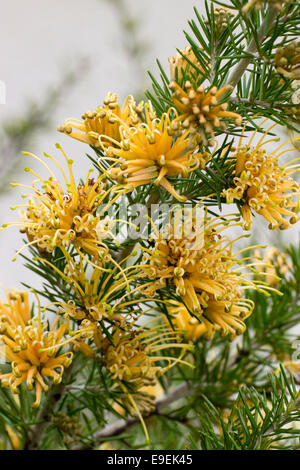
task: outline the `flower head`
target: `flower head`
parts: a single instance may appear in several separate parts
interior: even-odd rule
[[[104,354],[104,359],[106,367],[115,380],[128,383],[138,389],[156,384],[156,379],[162,375],[171,365],[181,361],[175,357],[169,357],[165,355],[157,355],[158,352],[174,348],[185,350],[191,349],[189,345],[181,343],[178,333],[171,331],[168,325],[158,324],[151,326],[152,320],[149,327],[146,326],[135,328],[128,322],[122,322],[113,329],[112,338],[104,340],[102,347]],[[166,360],[169,364],[166,368],[155,364]]]
[[[107,141],[103,135],[101,141],[109,159],[114,162],[109,173],[110,178],[117,180],[126,190],[132,190],[137,187],[151,182],[155,185],[161,185],[177,199],[182,201],[187,198],[178,194],[167,177],[175,177],[181,175],[185,177],[200,165],[204,166],[208,155],[197,154],[195,144],[191,139],[188,130],[175,139],[169,114],[163,114],[161,118],[156,118],[149,102],[145,107],[145,122],[138,124],[134,127],[130,127],[123,123],[121,127],[122,131],[122,139],[120,143],[115,142],[115,147],[111,147],[111,140]]]
[[[279,285],[280,281],[280,276],[287,276],[290,271],[291,271],[292,265],[288,260],[287,254],[278,250],[275,246],[270,246],[266,251],[265,255],[263,259],[264,263],[260,265],[257,265],[257,271],[265,273],[265,278],[266,282],[270,285],[275,286]],[[260,256],[260,250],[255,250],[255,255]]]
[[[233,17],[235,16],[233,12],[228,8],[227,8],[223,6],[221,7],[216,7],[214,10],[214,21],[216,32],[217,34],[221,34],[222,32],[228,28],[228,25]],[[209,23],[206,19],[205,24],[209,24]]]
[[[297,182],[291,178],[291,175],[297,171],[298,165],[292,165],[286,164],[279,166],[278,159],[281,154],[294,149],[286,150],[278,154],[285,144],[281,145],[270,154],[263,147],[266,143],[264,139],[267,133],[258,142],[254,148],[251,145],[255,132],[248,145],[243,145],[241,139],[237,148],[234,152],[233,157],[236,161],[235,172],[235,176],[232,187],[222,192],[228,203],[236,201],[241,201],[242,205],[242,214],[244,221],[244,228],[248,230],[251,228],[252,220],[252,210],[263,216],[269,223],[269,229],[287,229],[292,224],[296,223],[298,219],[297,213],[299,209],[300,200],[299,195],[299,186]]]
[[[219,100],[224,94],[233,88],[228,84],[219,90],[214,86],[206,92],[202,84],[196,90],[191,82],[187,80],[181,88],[174,80],[169,86],[172,93],[172,100],[178,112],[178,116],[173,121],[172,125],[174,129],[180,128],[189,130],[192,134],[196,134],[199,140],[205,145],[212,144],[206,138],[214,139],[214,129],[226,129],[226,124],[223,119],[228,118],[234,119],[237,126],[241,126],[242,118],[239,114],[227,110],[228,103],[219,104]]]
[[[65,121],[64,125],[58,127],[58,131],[62,132],[77,140],[95,147],[100,147],[98,140],[100,135],[105,135],[117,141],[120,141],[120,120],[124,122],[129,126],[135,126],[140,120],[139,116],[142,110],[142,104],[136,105],[133,96],[128,96],[121,108],[117,101],[117,95],[109,92],[104,101],[104,105],[98,107],[93,111],[86,111],[82,117],[83,121],[79,121],[75,119],[69,119]]]
[[[76,300],[69,300],[66,304],[62,301],[52,303],[47,306],[58,305],[57,314],[62,316],[67,319],[75,320],[79,327],[74,336],[73,347],[74,350],[80,350],[89,356],[94,356],[95,352],[91,346],[101,349],[104,335],[108,327],[115,322],[121,322],[127,320],[141,311],[135,312],[135,305],[139,304],[139,300],[135,300],[131,298],[130,284],[135,277],[135,272],[123,271],[121,264],[112,259],[110,261],[111,265],[107,264],[105,268],[99,265],[92,265],[80,256],[78,257],[71,256],[66,250],[63,251],[66,263],[63,272],[54,266],[47,259],[43,261],[57,271],[56,272],[68,285],[72,287],[71,294]],[[93,344],[86,344],[90,339]]]
[[[57,165],[62,172],[66,187],[64,188],[44,161],[29,153],[44,165],[50,173],[50,177],[46,181],[30,168],[25,169],[38,177],[30,188],[32,194],[23,196],[30,199],[25,205],[15,206],[15,208],[22,207],[20,214],[21,223],[5,224],[4,227],[11,225],[20,226],[21,230],[27,234],[30,245],[35,245],[41,253],[52,253],[56,246],[67,248],[72,245],[78,250],[82,250],[97,258],[105,256],[108,250],[102,240],[110,237],[113,222],[107,217],[102,217],[95,212],[104,201],[109,192],[105,190],[105,185],[101,176],[95,180],[90,178],[90,171],[87,177],[85,183],[76,185],[72,169],[72,163],[62,151],[67,161],[69,172],[69,179],[65,174],[62,168],[53,158],[48,155]],[[28,186],[16,184],[12,186]]]
[[[51,379],[54,384],[60,383],[65,368],[71,364],[72,358],[72,353],[68,352],[64,353],[60,352],[63,337],[67,334],[69,329],[67,324],[62,324],[57,327],[57,320],[50,329],[48,323],[42,321],[39,307],[39,314],[37,318],[31,316],[27,292],[11,291],[7,293],[7,304],[0,302],[0,340],[3,345],[0,350],[1,354],[11,363],[11,372],[0,375],[2,386],[9,387],[13,393],[18,393],[18,387],[25,381],[28,390],[35,390],[36,398],[31,407],[38,407],[40,403],[43,390],[48,392],[49,386],[46,380]]]
[[[197,239],[198,234],[193,224],[188,233],[182,233],[182,236],[178,236],[178,229],[175,224],[171,225],[168,239],[159,234],[152,249],[145,248],[144,263],[141,269],[144,276],[152,281],[145,289],[145,294],[152,297],[157,290],[164,288],[172,291],[177,297],[179,302],[184,305],[201,327],[201,331],[206,329],[206,336],[211,337],[215,331],[220,331],[223,336],[230,334],[231,339],[245,331],[244,319],[251,314],[254,306],[252,302],[242,297],[244,289],[251,287],[256,288],[255,281],[248,280],[239,272],[242,267],[241,263],[232,252],[232,241],[221,233],[225,227],[219,217],[211,220],[205,219],[202,244]],[[186,324],[185,313],[180,306],[178,322]],[[170,298],[170,294],[166,294],[166,298]],[[232,222],[238,220],[232,218]]]
[[[289,79],[300,79],[300,48],[295,40],[286,46],[278,48],[276,51],[274,61],[275,59],[276,68],[277,72]]]
[[[191,46],[188,46],[180,52],[177,52],[176,56],[171,56],[168,58],[170,71],[171,80],[180,81],[186,72],[189,67],[193,72],[193,67],[191,63],[201,70],[201,66],[196,57]]]

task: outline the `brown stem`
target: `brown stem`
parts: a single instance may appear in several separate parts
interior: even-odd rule
[[[194,386],[189,383],[184,383],[170,390],[156,401],[156,405],[154,411],[147,416],[148,417],[155,415],[159,415],[162,409],[181,398],[183,398],[188,395],[192,392],[196,390],[196,386]],[[140,422],[138,417],[131,417],[126,420],[121,419],[112,424],[107,425],[104,429],[94,434],[92,439],[95,444],[105,438],[117,436],[121,434],[134,425]],[[82,450],[90,448],[83,444],[72,446],[72,450]]]
[[[257,33],[257,42],[252,38],[246,52],[251,56],[241,59],[240,61],[233,70],[230,76],[228,83],[233,86],[233,89],[237,85],[252,60],[252,55],[258,52],[257,47],[257,43],[262,43],[263,40],[274,25],[274,21],[278,14],[277,10],[273,8],[270,9],[270,14],[262,23]]]

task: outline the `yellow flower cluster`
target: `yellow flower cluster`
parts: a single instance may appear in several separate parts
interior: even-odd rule
[[[250,230],[252,222],[252,210],[261,215],[269,222],[269,229],[287,229],[292,224],[296,223],[299,218],[298,214],[300,206],[300,191],[299,184],[291,178],[292,174],[298,171],[299,165],[284,164],[279,167],[278,159],[282,153],[290,151],[291,149],[278,153],[285,144],[281,145],[270,154],[262,147],[267,143],[264,139],[266,134],[259,140],[255,147],[250,147],[255,134],[255,132],[248,145],[244,145],[241,138],[238,146],[234,153],[233,157],[236,162],[235,167],[235,175],[232,187],[223,191],[223,195],[226,197],[227,203],[238,201],[242,202],[242,214],[244,221],[244,229]]]
[[[29,188],[31,193],[24,196],[30,200],[24,205],[17,205],[13,209],[21,208],[20,215],[21,222],[4,224],[4,228],[8,226],[19,226],[22,232],[26,234],[29,241],[28,245],[35,245],[42,254],[52,253],[55,247],[67,248],[71,245],[78,251],[82,250],[98,259],[104,259],[107,255],[107,248],[103,241],[111,236],[111,230],[113,223],[108,217],[101,217],[101,213],[96,213],[99,206],[103,203],[111,190],[106,190],[102,175],[96,179],[90,178],[90,171],[84,183],[76,185],[72,167],[73,161],[69,160],[61,148],[69,169],[69,176],[68,178],[60,164],[49,155],[45,155],[56,163],[63,176],[65,188],[60,183],[48,165],[42,160],[34,155],[29,154],[45,166],[50,175],[46,181],[34,171],[27,167],[25,170],[33,174],[37,178],[30,187],[20,184],[12,185]]]
[[[251,315],[254,305],[250,300],[242,298],[243,289],[251,287],[256,288],[255,282],[247,280],[239,271],[240,262],[232,252],[232,241],[221,233],[225,227],[219,217],[211,220],[205,219],[203,230],[203,240],[198,240],[199,234],[194,225],[179,234],[177,224],[171,224],[169,235],[166,239],[163,234],[157,233],[154,249],[144,248],[145,253],[141,270],[144,276],[152,281],[145,289],[145,294],[153,297],[156,291],[165,287],[167,282],[173,285],[178,299],[194,318],[201,327],[194,335],[199,336],[205,329],[206,336],[211,338],[215,331],[220,331],[223,336],[229,334],[231,339],[244,332],[245,328],[244,319]],[[187,324],[187,314],[179,304],[179,316],[176,321],[184,326]]]
[[[270,285],[274,286],[278,286],[280,282],[280,278],[278,276],[286,277],[291,270],[292,266],[288,259],[287,254],[279,251],[276,247],[272,246],[267,249],[263,261],[265,262],[262,264],[257,266],[257,271],[265,273],[265,281]],[[261,256],[260,250],[255,250],[255,254],[258,258]]]
[[[216,30],[219,34],[221,33],[228,28],[228,25],[233,17],[234,17],[234,13],[228,8],[224,7],[216,7],[214,10],[214,21]],[[205,20],[205,24],[209,24],[209,22]]]
[[[278,48],[276,51],[274,60],[276,65],[276,69],[278,73],[289,79],[293,79],[295,80],[300,78],[300,48],[295,40],[286,46]]]
[[[179,201],[185,201],[185,197],[179,195],[167,178],[181,175],[185,177],[196,168],[205,166],[207,156],[197,152],[196,145],[191,141],[189,131],[184,132],[175,140],[171,121],[168,114],[163,114],[160,119],[156,118],[151,105],[148,102],[145,106],[145,122],[138,124],[134,127],[129,127],[122,123],[122,139],[120,143],[113,141],[114,147],[111,146],[112,141],[105,136],[101,140],[102,147],[113,162],[109,175],[113,179],[117,180],[125,189],[132,190],[137,187],[151,182],[155,185],[160,185]]]
[[[177,52],[176,56],[170,56],[168,59],[169,63],[170,75],[172,81],[180,81],[185,74],[189,70],[192,74],[196,69],[202,70],[201,66],[195,55],[191,46],[187,46],[186,48],[179,52]]]
[[[135,126],[140,120],[139,115],[141,114],[142,108],[142,104],[136,105],[136,104],[132,96],[127,97],[121,108],[117,101],[117,95],[109,92],[104,101],[104,105],[98,107],[93,111],[86,111],[82,117],[83,121],[72,119],[66,120],[63,126],[58,126],[58,131],[63,133],[81,142],[86,143],[97,148],[99,146],[99,138],[101,135],[105,135],[116,141],[120,141],[121,137],[120,132],[120,120],[130,126]]]
[[[169,86],[172,94],[171,96],[175,107],[178,112],[178,116],[172,121],[172,127],[176,130],[181,129],[188,130],[192,135],[196,135],[205,146],[212,145],[214,137],[214,129],[226,129],[226,123],[223,118],[234,119],[237,126],[241,126],[242,117],[235,112],[227,111],[228,103],[219,104],[219,100],[228,92],[232,90],[231,86],[227,85],[218,90],[215,86],[211,88],[206,92],[202,84],[196,90],[190,81],[186,81],[182,87],[173,80]]]
[[[38,316],[32,318],[28,298],[27,292],[11,291],[7,293],[7,304],[0,302],[0,341],[2,344],[0,352],[11,364],[11,372],[1,374],[0,378],[2,386],[9,387],[13,393],[18,393],[20,385],[25,382],[28,390],[35,390],[35,400],[31,407],[38,407],[40,403],[43,391],[48,391],[49,387],[47,380],[50,378],[55,385],[61,382],[64,369],[68,367],[71,363],[73,354],[69,352],[64,353],[60,352],[62,340],[69,330],[67,323],[57,326],[58,320],[49,328],[48,323],[42,320],[40,310]]]

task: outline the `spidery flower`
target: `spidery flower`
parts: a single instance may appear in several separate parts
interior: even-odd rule
[[[278,160],[281,155],[296,148],[280,151],[289,141],[282,144],[271,153],[269,153],[262,147],[271,141],[265,141],[265,137],[274,125],[272,125],[258,142],[255,147],[251,146],[256,130],[248,144],[244,145],[241,137],[237,148],[234,152],[233,157],[236,161],[235,172],[235,176],[232,187],[222,192],[228,203],[236,201],[240,201],[242,205],[242,214],[244,221],[244,229],[250,230],[252,222],[252,211],[262,215],[269,223],[269,229],[287,229],[292,224],[297,223],[300,200],[299,195],[299,184],[290,176],[299,171],[299,164],[292,164],[296,160],[279,166]]]
[[[168,237],[157,231],[154,248],[142,247],[145,253],[141,270],[143,275],[153,283],[147,283],[144,291],[146,295],[153,297],[157,291],[163,288],[175,292],[179,302],[187,308],[190,314],[200,325],[204,324],[200,331],[207,329],[206,336],[211,337],[215,331],[220,331],[223,336],[229,334],[232,340],[238,334],[242,334],[245,329],[244,319],[248,317],[252,312],[254,305],[250,300],[243,298],[243,291],[248,288],[263,288],[264,282],[248,280],[240,271],[247,266],[243,264],[232,251],[233,241],[221,233],[227,226],[240,225],[236,218],[227,220],[227,225],[224,224],[220,217],[210,220],[206,217],[204,222],[202,243],[196,225],[186,226],[180,234],[177,223],[171,224]],[[179,322],[186,323],[185,312],[180,310]],[[170,298],[169,294],[165,294],[166,298]]]
[[[172,93],[172,100],[178,112],[178,116],[172,121],[172,127],[177,130],[181,128],[185,130],[189,130],[191,134],[196,134],[199,141],[205,145],[211,145],[214,138],[214,129],[226,129],[226,124],[224,118],[234,119],[237,126],[241,126],[242,118],[239,114],[227,110],[228,103],[219,104],[219,100],[224,94],[233,88],[228,84],[219,90],[214,86],[206,92],[202,84],[196,90],[190,81],[186,81],[181,88],[174,80],[169,86]]]
[[[185,201],[186,197],[178,194],[168,178],[180,176],[187,177],[190,172],[201,166],[205,166],[208,154],[200,154],[196,152],[196,144],[191,140],[189,129],[175,139],[169,115],[165,112],[160,119],[156,118],[149,102],[145,106],[145,122],[138,124],[134,127],[130,127],[121,122],[122,138],[120,143],[111,139],[107,139],[104,134],[100,140],[109,160],[114,162],[108,174],[112,179],[116,179],[124,188],[131,191],[137,187],[150,183],[165,188],[172,196],[181,201]],[[101,164],[101,158],[98,163]]]
[[[42,260],[60,276],[65,283],[72,287],[72,291],[70,293],[77,301],[71,300],[65,303],[63,301],[53,302],[46,307],[57,305],[58,307],[57,314],[62,316],[67,319],[73,319],[78,324],[79,328],[72,344],[74,350],[80,350],[89,356],[93,357],[95,353],[94,349],[87,343],[90,339],[96,348],[100,349],[102,344],[103,335],[107,328],[102,327],[105,321],[106,327],[117,321],[119,322],[129,318],[130,314],[134,313],[134,307],[139,304],[140,299],[131,298],[131,283],[136,277],[135,272],[126,272],[122,269],[122,265],[127,259],[121,260],[119,265],[114,259],[110,260],[111,265],[104,268],[99,265],[92,265],[81,256],[77,257],[71,256],[66,250],[62,249],[66,264],[62,272],[48,260]]]
[[[187,344],[180,343],[180,338],[177,333],[170,330],[169,326],[156,324],[152,326],[153,321],[151,321],[141,327],[134,329],[130,323],[122,322],[114,327],[111,338],[103,341],[102,347],[105,365],[112,377],[124,392],[130,407],[134,410],[141,420],[147,440],[149,440],[148,432],[142,417],[141,412],[149,412],[153,406],[155,397],[148,394],[146,389],[150,386],[155,386],[157,379],[169,369],[178,363],[181,363],[189,366],[191,365],[181,359],[184,352],[193,349]],[[180,357],[175,357],[164,354],[158,354],[175,348],[181,349],[182,353]],[[162,367],[161,361],[167,362],[169,365]]]
[[[31,187],[20,184],[12,185],[29,188],[32,193],[22,196],[29,199],[26,204],[14,206],[14,209],[21,208],[20,215],[21,222],[5,224],[4,228],[8,226],[19,226],[22,232],[26,233],[29,241],[28,245],[35,245],[42,254],[52,253],[56,246],[68,248],[71,244],[78,250],[82,250],[98,259],[105,259],[109,251],[103,241],[112,236],[111,230],[113,223],[109,218],[96,213],[100,203],[104,205],[103,211],[113,203],[116,197],[111,199],[108,204],[103,203],[111,190],[105,191],[105,185],[101,176],[95,180],[90,178],[90,171],[88,174],[85,183],[76,185],[72,167],[73,160],[69,160],[61,148],[69,169],[69,179],[57,161],[49,155],[45,155],[53,160],[62,172],[66,188],[64,188],[44,161],[32,154],[25,154],[32,156],[45,166],[51,176],[45,181],[34,171],[29,168],[25,169],[37,177]]]
[[[109,92],[104,101],[104,105],[98,107],[93,111],[87,111],[82,115],[83,122],[75,119],[67,119],[63,126],[58,126],[58,131],[66,134],[75,139],[88,144],[97,148],[100,147],[98,139],[100,135],[105,135],[117,141],[120,141],[120,120],[130,126],[135,126],[140,120],[140,115],[142,111],[142,103],[136,105],[133,96],[128,96],[121,108],[117,101],[117,95]]]
[[[8,360],[11,365],[11,372],[0,375],[2,386],[10,388],[13,393],[18,393],[20,385],[25,382],[28,390],[35,390],[35,400],[31,407],[38,407],[40,403],[43,391],[47,392],[49,388],[49,384],[48,379],[52,380],[53,385],[61,382],[64,370],[71,364],[72,358],[72,352],[61,353],[61,344],[69,329],[67,324],[62,324],[58,327],[58,320],[56,320],[50,329],[47,323],[42,321],[39,306],[39,313],[37,318],[31,316],[27,292],[22,292],[12,291],[7,293],[7,304],[0,302],[0,341],[2,345],[0,352]]]

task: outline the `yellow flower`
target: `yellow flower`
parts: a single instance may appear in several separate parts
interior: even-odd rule
[[[195,55],[193,51],[191,46],[187,46],[186,48],[181,51],[181,53],[177,52],[176,56],[171,56],[168,58],[170,71],[170,76],[172,81],[176,80],[180,81],[186,72],[188,67],[191,73],[196,72],[196,71],[190,63],[194,64],[198,69],[203,70]],[[177,69],[177,74],[176,72]]]
[[[47,322],[42,322],[40,311],[37,318],[31,316],[27,292],[22,292],[12,291],[7,293],[7,304],[0,302],[0,341],[3,345],[0,350],[1,354],[11,363],[12,372],[0,374],[0,379],[3,387],[9,387],[13,393],[18,393],[18,387],[25,381],[28,390],[35,389],[36,397],[32,407],[38,407],[41,400],[42,392],[48,392],[49,386],[46,379],[50,378],[55,385],[61,382],[64,369],[70,365],[72,360],[72,353],[59,353],[60,347],[63,337],[67,334],[69,329],[67,324],[62,324],[57,327],[58,321],[54,322],[53,326],[49,329]]]
[[[34,155],[30,154],[46,167],[50,174],[49,178],[45,181],[34,171],[29,168],[25,169],[37,177],[31,187],[20,184],[12,185],[29,188],[32,193],[22,197],[29,198],[27,204],[14,206],[22,209],[20,213],[21,222],[2,225],[4,228],[8,226],[20,226],[22,232],[26,233],[29,241],[28,245],[35,245],[42,254],[52,253],[56,246],[68,248],[71,244],[78,250],[82,250],[97,258],[106,257],[108,250],[103,240],[111,236],[111,227],[113,223],[108,217],[103,217],[95,212],[103,202],[111,190],[106,191],[101,176],[95,180],[90,178],[90,171],[88,174],[85,183],[76,185],[72,168],[72,163],[61,149],[69,167],[69,179],[62,168],[54,159],[48,155],[57,165],[62,172],[66,188],[64,188],[44,161]],[[36,187],[38,182],[40,188]],[[113,198],[110,203],[114,202]]]
[[[117,101],[117,95],[109,92],[104,101],[104,106],[99,106],[93,111],[86,111],[82,117],[83,121],[75,120],[77,119],[67,119],[63,126],[59,126],[58,130],[75,139],[93,146],[97,148],[99,145],[98,139],[100,135],[105,135],[117,141],[120,141],[120,120],[124,122],[129,126],[135,126],[140,120],[139,116],[142,110],[142,103],[136,105],[133,97],[128,95],[122,107],[120,107]]]
[[[171,316],[174,327],[183,332],[184,336],[187,341],[195,341],[206,334],[208,330],[207,326],[196,318],[191,316],[184,304],[174,301],[173,301],[168,309],[168,314]],[[210,335],[212,337],[212,329]]]
[[[221,34],[222,32],[228,28],[228,25],[233,17],[234,17],[234,13],[228,8],[221,6],[223,7],[216,7],[214,10],[214,20],[216,32],[217,34]],[[209,23],[206,19],[205,24],[209,25]]]
[[[277,67],[276,69],[278,73],[289,79],[300,79],[300,48],[295,40],[285,47],[279,47],[276,51],[274,60]]]
[[[193,134],[196,134],[198,141],[205,145],[211,145],[214,138],[214,129],[226,129],[226,124],[223,119],[226,118],[235,119],[235,125],[240,126],[243,118],[238,114],[233,112],[227,111],[228,103],[219,104],[219,100],[224,94],[233,88],[228,84],[219,90],[214,86],[206,92],[202,84],[196,90],[191,82],[187,80],[181,88],[174,80],[169,86],[172,93],[172,101],[179,114],[173,121],[172,125],[174,129],[182,128],[187,129]],[[208,142],[207,135],[210,140]]]
[[[181,201],[186,200],[185,196],[179,195],[167,178],[181,175],[185,177],[200,165],[204,167],[207,156],[195,152],[195,144],[191,141],[189,131],[185,131],[182,135],[175,139],[170,119],[168,114],[163,114],[160,119],[156,118],[149,102],[145,107],[145,122],[139,124],[134,127],[129,127],[123,122],[121,126],[122,132],[122,139],[120,143],[109,140],[102,136],[100,140],[108,158],[114,162],[109,173],[110,178],[117,180],[126,190],[132,190],[136,187],[150,183],[164,188],[177,199]],[[115,147],[111,147],[111,142],[115,143]]]
[[[187,308],[191,316],[205,326],[198,329],[197,334],[205,331],[207,337],[212,337],[214,331],[220,331],[223,336],[230,334],[230,338],[234,339],[237,334],[242,334],[245,329],[244,319],[252,313],[254,305],[252,301],[242,298],[243,290],[247,288],[257,288],[258,282],[249,280],[242,276],[240,270],[248,266],[242,265],[241,260],[237,259],[237,254],[232,254],[232,241],[220,232],[226,228],[220,217],[209,221],[207,217],[204,224],[203,243],[197,240],[198,235],[194,225],[184,233],[180,234],[175,223],[171,225],[168,238],[158,232],[154,248],[143,248],[145,253],[141,270],[143,275],[153,282],[143,290],[145,294],[153,297],[156,291],[163,288],[174,289],[179,301]],[[187,324],[184,310],[180,309],[178,324]],[[237,218],[226,221],[229,222],[236,222]]]
[[[266,251],[262,265],[257,264],[257,271],[265,273],[265,278],[266,282],[270,285],[275,286],[279,285],[280,279],[277,274],[285,276],[289,273],[293,265],[287,261],[287,254],[279,251],[275,246],[270,246]],[[260,251],[255,249],[255,255],[260,256]]]
[[[180,337],[176,332],[170,331],[169,326],[163,325],[156,325],[149,329],[142,327],[135,329],[129,323],[121,322],[120,326],[116,326],[113,331],[111,340],[105,339],[102,346],[105,364],[113,379],[122,382],[127,382],[136,389],[140,389],[146,387],[155,385],[158,378],[173,365],[178,362],[184,362],[176,358],[163,355],[160,356],[156,353],[173,348],[177,348],[185,350],[191,349],[189,345],[180,343]],[[170,364],[165,367],[155,364],[161,361],[166,361]]]
[[[262,147],[268,142],[263,140],[273,125],[263,136],[258,142],[255,147],[251,147],[251,144],[256,132],[255,132],[247,145],[244,145],[241,138],[233,156],[236,162],[235,171],[235,177],[233,180],[233,187],[223,191],[228,203],[236,201],[241,201],[242,205],[242,214],[244,221],[244,229],[250,230],[252,222],[252,210],[263,216],[269,223],[269,229],[287,229],[292,224],[296,223],[299,217],[296,215],[299,210],[299,184],[289,176],[298,171],[299,165],[295,165],[285,164],[279,167],[278,158],[284,153],[295,149],[289,149],[278,153],[287,142],[281,145],[270,154]]]
[[[85,341],[90,339],[99,350],[102,346],[103,336],[108,324],[109,327],[113,322],[118,322],[126,320],[135,312],[134,308],[135,304],[139,305],[140,299],[135,300],[127,297],[131,295],[130,285],[131,281],[135,279],[136,275],[135,271],[126,273],[122,268],[122,264],[127,258],[119,263],[111,258],[110,262],[115,266],[103,268],[101,265],[95,265],[79,256],[79,260],[70,255],[66,250],[62,249],[66,264],[62,272],[48,260],[42,260],[48,265],[67,283],[72,287],[71,293],[77,300],[71,300],[66,303],[62,301],[50,303],[47,307],[58,305],[57,314],[62,316],[67,319],[71,318],[77,322],[79,328],[75,333],[72,344],[74,351],[80,350],[86,355],[90,357],[95,357],[95,350]],[[103,322],[106,322],[106,328],[102,328]]]

